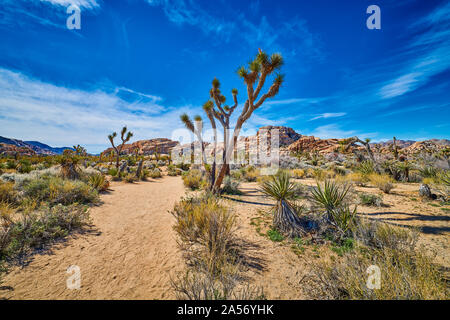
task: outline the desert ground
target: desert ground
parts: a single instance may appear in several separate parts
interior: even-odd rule
[[[113,182],[109,191],[101,195],[101,203],[89,210],[93,222],[87,229],[36,253],[12,268],[3,280],[0,292],[1,299],[175,299],[170,280],[179,272],[183,272],[185,264],[177,244],[176,235],[172,228],[175,219],[169,212],[177,201],[190,192],[184,186],[180,177],[165,176],[161,179],[133,183]],[[292,248],[286,241],[274,242],[265,235],[271,221],[269,210],[273,203],[261,194],[257,183],[241,183],[240,189],[244,195],[223,195],[223,202],[237,213],[239,229],[237,233],[245,249],[246,261],[245,276],[249,283],[262,287],[267,299],[302,299],[309,297],[303,290],[302,279],[308,275],[310,262],[323,256],[332,255],[328,247],[306,244],[300,253]],[[418,195],[418,183],[397,183],[392,193],[383,196],[383,207],[358,206],[358,214],[371,219],[379,219],[385,222],[407,228],[413,227],[420,228],[419,244],[424,246],[437,263],[448,272],[450,265],[450,229],[449,206],[443,206],[433,201],[421,201]],[[81,272],[81,288],[77,290],[66,289],[66,281],[69,276],[66,271],[70,265],[79,265]],[[379,189],[366,187],[355,187],[356,191],[380,194]],[[301,179],[296,181],[306,185],[315,185],[314,179]]]

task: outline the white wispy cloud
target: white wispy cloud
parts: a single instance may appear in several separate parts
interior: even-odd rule
[[[293,56],[300,54],[305,57],[313,58],[318,61],[322,61],[326,55],[323,49],[323,45],[318,35],[313,33],[308,26],[307,21],[298,17],[295,17],[287,21],[281,21],[275,24],[271,24],[268,20],[266,16],[262,15],[257,23],[252,22],[244,13],[240,12],[233,17],[227,20],[223,18],[223,14],[213,14],[203,9],[201,5],[195,0],[145,0],[151,5],[157,7],[161,7],[169,20],[178,25],[189,25],[197,27],[206,34],[213,34],[220,37],[227,42],[234,40],[246,41],[247,45],[255,47],[271,48],[285,52],[288,55]],[[250,10],[253,15],[259,13],[259,2],[254,2],[250,4]]]
[[[123,125],[128,125],[129,129],[135,133],[134,140],[147,139],[154,137],[171,137],[173,130],[183,127],[178,116],[184,112],[201,113],[201,107],[194,106],[164,107],[160,104],[162,97],[141,93],[125,88],[98,88],[91,90],[83,90],[59,86],[41,81],[20,73],[0,68],[0,121],[1,135],[26,140],[38,140],[54,146],[64,146],[78,144],[86,146],[90,152],[99,152],[109,145],[105,136],[113,131],[119,130]],[[133,97],[121,97],[120,92],[131,92]]]
[[[324,139],[341,138],[348,138],[356,135],[361,138],[371,138],[377,136],[378,133],[364,133],[357,130],[346,130],[342,129],[338,124],[327,124],[329,125],[320,126],[315,129],[311,132],[307,134]]]
[[[147,0],[147,3],[153,6],[159,6],[163,8],[165,14],[170,21],[180,26],[185,24],[199,27],[204,32],[208,34],[214,34],[223,36],[227,40],[229,40],[232,32],[236,29],[235,23],[226,21],[222,19],[215,17],[204,10],[195,1],[189,0]]]
[[[417,89],[429,82],[432,77],[450,68],[450,3],[446,3],[420,19],[410,27],[415,36],[405,51],[405,55],[413,55],[413,58],[406,59],[407,63],[401,70],[402,74],[384,84],[378,94],[384,99],[388,99],[400,96]]]
[[[81,9],[89,9],[87,10],[95,9],[100,7],[100,4],[96,1],[98,0],[39,0],[42,2],[50,3],[54,5],[67,7],[71,5],[75,5]]]
[[[14,28],[18,27],[23,28],[30,28],[35,25],[41,25],[58,29],[66,29],[66,22],[65,18],[68,17],[66,10],[69,5],[74,4],[79,7],[82,12],[97,12],[101,7],[101,0],[3,0],[1,4],[0,17],[0,27],[7,28]]]
[[[342,112],[338,112],[340,113],[323,113],[312,118],[310,121],[319,119],[324,118],[322,119],[332,118],[341,117],[346,115],[348,113]]]

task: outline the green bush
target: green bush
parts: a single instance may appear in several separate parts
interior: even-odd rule
[[[235,180],[229,176],[226,176],[223,182],[222,193],[234,195],[241,195],[242,193],[239,189],[240,184],[239,181]]]
[[[97,191],[85,183],[79,180],[68,180],[57,177],[52,177],[48,178],[40,178],[32,180],[25,184],[23,187],[24,196],[35,199],[38,201],[45,201],[51,204],[58,204],[58,203],[66,205],[74,203],[93,203],[98,199],[98,195]]]
[[[226,265],[232,262],[236,258],[234,254],[237,249],[236,238],[235,234],[236,228],[236,216],[225,207],[219,204],[218,199],[214,197],[208,197],[204,198],[194,198],[184,199],[176,204],[172,212],[176,220],[174,227],[175,231],[182,242],[184,251],[186,252],[190,261],[208,273],[217,275],[221,273]]]
[[[109,182],[105,177],[105,176],[99,173],[100,174],[96,174],[89,177],[89,185],[98,191],[106,191],[109,187]]]
[[[162,174],[160,170],[161,169],[156,168],[150,171],[150,177],[154,179],[159,178],[163,177],[162,176]]]
[[[280,242],[284,240],[284,237],[279,231],[274,229],[271,229],[267,231],[267,235],[271,241],[278,242]]]
[[[116,176],[118,175],[118,171],[117,168],[110,168],[108,171],[108,175],[112,176]]]
[[[366,193],[361,193],[360,192],[359,197],[360,204],[368,206],[375,206],[380,207],[382,204],[382,197],[378,195]]]
[[[13,258],[29,250],[27,249],[40,247],[51,241],[65,236],[71,231],[75,229],[80,228],[89,223],[89,214],[85,207],[77,205],[65,206],[60,205],[49,208],[45,208],[39,212],[27,213],[20,213],[20,217],[14,220],[4,215],[0,217],[2,227],[0,230],[0,261]]]
[[[17,192],[14,188],[14,183],[8,182],[4,182],[0,181],[0,203],[3,203],[1,202],[12,204],[16,202],[18,197],[18,193]]]
[[[184,185],[192,190],[195,190],[200,188],[202,183],[203,176],[200,170],[194,170],[196,169],[192,170],[191,170],[186,173],[184,173],[182,177]]]

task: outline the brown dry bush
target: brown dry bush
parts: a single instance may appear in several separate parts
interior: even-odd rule
[[[221,274],[220,276],[216,277],[197,271],[188,270],[185,274],[181,274],[174,280],[172,280],[172,285],[176,293],[177,299],[200,300],[259,300],[264,299],[264,294],[262,289],[248,284],[239,285],[240,276],[238,271],[233,271]]]
[[[18,195],[17,192],[14,188],[14,183],[8,182],[5,183],[0,181],[0,202],[11,203],[15,203]]]
[[[174,206],[172,213],[176,219],[174,228],[179,238],[179,244],[187,261],[188,269],[185,274],[179,274],[177,278],[171,281],[178,299],[209,300],[236,299],[259,299],[263,298],[262,290],[242,281],[240,273],[241,266],[238,240],[235,234],[236,228],[236,216],[227,208],[221,205],[217,197],[210,195],[203,195],[198,197],[184,199]]]
[[[387,194],[391,193],[390,192],[394,187],[393,180],[390,176],[377,174],[374,173],[369,175],[370,182],[376,187],[380,189],[382,191]]]
[[[236,229],[236,217],[229,209],[219,204],[218,199],[212,196],[208,196],[204,198],[193,198],[185,199],[176,204],[172,212],[176,219],[176,223],[174,229],[180,240],[179,244],[186,254],[188,261],[194,265],[201,266],[211,274],[218,274],[225,265],[236,259],[237,246],[235,233]]]
[[[373,300],[410,299],[446,299],[450,298],[448,288],[439,267],[433,264],[432,258],[427,255],[423,249],[415,246],[416,235],[412,232],[394,227],[378,222],[374,222],[369,225],[365,225],[357,236],[358,244],[356,249],[345,254],[341,259],[323,260],[312,264],[312,273],[306,279],[305,283],[312,298],[323,299],[368,299]],[[367,285],[368,277],[368,267],[374,265],[379,267],[381,272],[381,289],[369,289]],[[363,226],[365,222],[361,222]]]

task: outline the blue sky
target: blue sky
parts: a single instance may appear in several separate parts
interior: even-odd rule
[[[245,88],[236,73],[238,67],[248,62],[261,48],[270,53],[281,52],[285,59],[285,82],[278,96],[264,104],[244,126],[243,135],[252,134],[262,125],[287,125],[302,134],[330,138],[340,138],[356,135],[374,140],[407,139],[450,138],[450,2],[433,0],[351,1],[317,1],[223,0],[207,1],[193,0],[3,0],[0,6],[0,135],[26,140],[37,140],[55,146],[85,145],[90,152],[99,152],[108,146],[106,135],[126,125],[135,133],[134,140],[162,137],[174,138],[173,131],[182,127],[179,118],[180,113],[201,114],[201,106],[208,98],[212,79],[217,76],[221,80],[223,92],[228,94],[234,86],[239,89],[239,103],[245,102]],[[81,30],[70,30],[66,28],[67,8],[72,2],[81,8]],[[381,7],[381,30],[370,30],[366,27],[367,7],[373,3]]]

